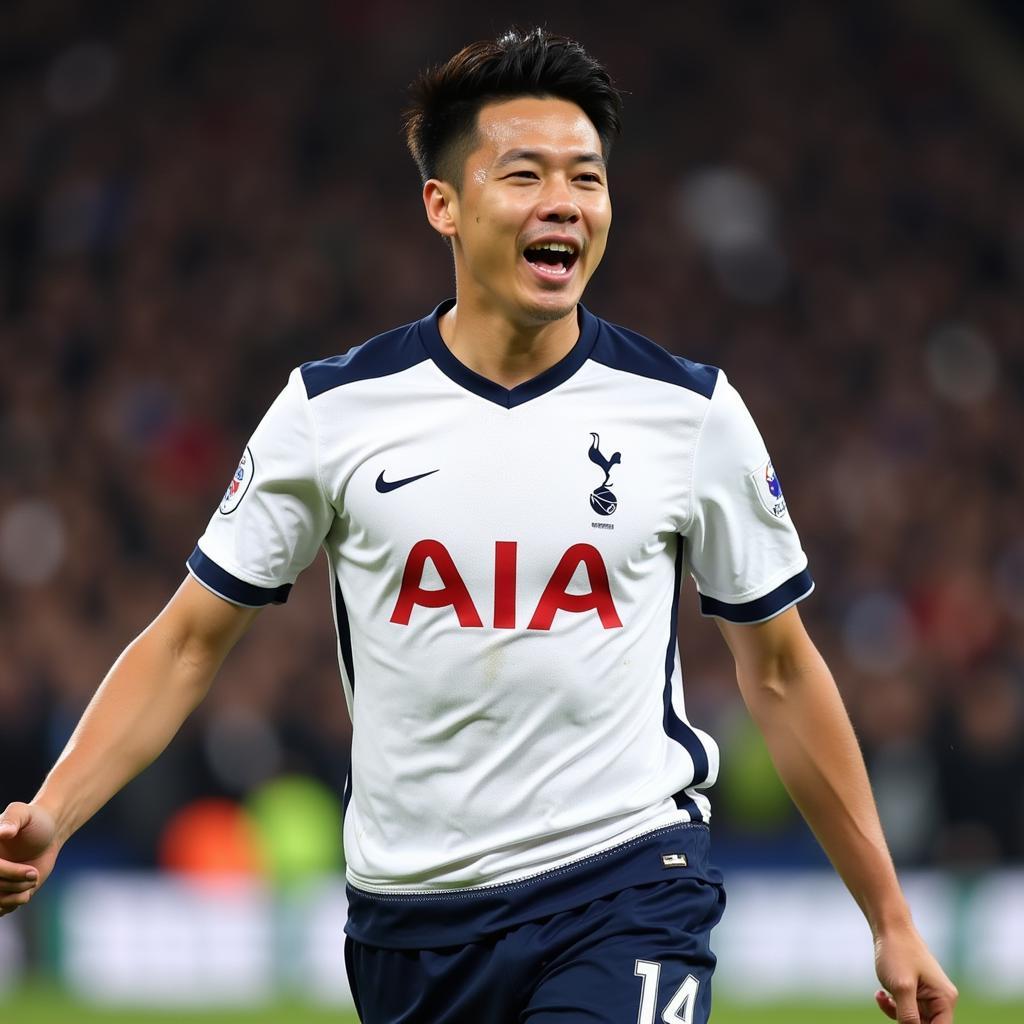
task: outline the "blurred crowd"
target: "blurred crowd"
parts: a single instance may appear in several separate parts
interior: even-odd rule
[[[888,835],[900,863],[981,866],[1024,860],[1024,202],[1020,137],[978,98],[947,44],[898,20],[883,2],[647,4],[625,28],[620,7],[566,1],[541,13],[549,28],[579,37],[626,90],[626,130],[610,163],[615,219],[608,253],[584,300],[591,309],[690,357],[726,368],[766,436],[818,586],[801,611],[837,678],[863,744]],[[403,149],[399,117],[414,72],[533,13],[459,0],[424,6],[411,0],[134,4],[113,0],[21,0],[0,14],[0,803],[31,797],[108,666],[172,594],[251,430],[296,363],[335,353],[425,313],[454,290],[450,256],[424,223],[415,168]],[[342,790],[350,729],[337,673],[326,566],[308,569],[285,607],[269,609],[231,657],[208,699],[163,756],[68,847],[82,862],[150,864],[168,814],[204,793],[240,798],[276,773],[303,772]],[[723,779],[713,797],[722,852],[796,859],[804,835],[750,732],[718,631],[698,614],[689,588],[681,636],[690,718],[723,740]]]

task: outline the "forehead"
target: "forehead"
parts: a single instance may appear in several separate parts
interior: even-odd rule
[[[581,108],[570,101],[559,98],[529,96],[493,102],[480,107],[477,122],[477,146],[473,155],[488,163],[499,158],[508,150],[522,148],[560,152],[565,151],[602,152],[600,138],[593,124]]]

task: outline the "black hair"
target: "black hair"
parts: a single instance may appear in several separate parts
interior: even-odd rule
[[[525,95],[562,98],[578,105],[592,122],[600,138],[605,162],[622,126],[622,97],[604,67],[586,52],[580,43],[538,27],[525,31],[510,29],[495,40],[484,40],[469,44],[444,63],[422,72],[410,86],[412,104],[403,116],[407,145],[424,181],[436,177],[460,186],[463,163],[475,136],[477,113],[488,102]]]

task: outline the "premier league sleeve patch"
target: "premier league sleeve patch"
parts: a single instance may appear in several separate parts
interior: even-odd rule
[[[775,472],[771,461],[769,461],[749,476],[762,505],[769,514],[776,518],[781,518],[787,514],[787,507],[778,478]]]
[[[244,451],[239,464],[230,482],[219,507],[220,514],[228,515],[236,509],[244,496],[250,485],[254,471],[254,460],[250,449],[247,445]]]

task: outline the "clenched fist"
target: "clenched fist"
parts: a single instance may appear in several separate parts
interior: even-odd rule
[[[50,874],[60,849],[52,816],[38,804],[11,803],[0,816],[0,917],[26,904]]]

